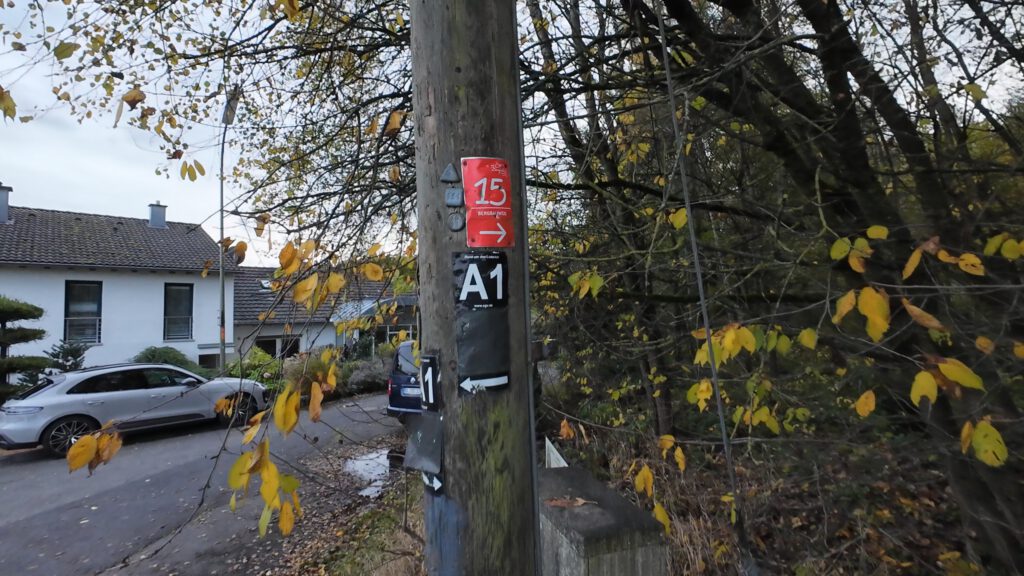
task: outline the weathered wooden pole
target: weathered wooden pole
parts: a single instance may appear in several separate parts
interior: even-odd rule
[[[424,383],[425,420],[431,418],[441,439],[438,473],[425,475],[426,558],[430,575],[531,575],[537,574],[535,471],[530,377],[525,202],[515,0],[411,0],[413,92],[420,252],[419,257],[422,375]]]

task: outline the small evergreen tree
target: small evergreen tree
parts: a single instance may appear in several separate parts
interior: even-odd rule
[[[85,355],[90,345],[79,342],[68,342],[62,339],[59,343],[55,344],[46,352],[46,356],[50,359],[50,367],[54,368],[63,372],[67,372],[81,369],[84,365]]]
[[[27,328],[11,325],[14,322],[39,319],[43,313],[43,308],[24,302],[0,296],[0,384],[7,384],[9,374],[16,373],[37,373],[50,365],[49,358],[28,356],[10,356],[9,351],[12,346],[35,341],[45,337],[45,331],[41,329]]]

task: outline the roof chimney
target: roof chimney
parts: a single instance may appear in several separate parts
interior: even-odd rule
[[[166,219],[166,206],[160,204],[158,200],[154,204],[149,204],[150,212],[150,216],[148,226],[152,228],[167,228]]]
[[[13,188],[9,186],[4,186],[0,181],[0,224],[6,224],[11,222],[9,215],[9,193],[13,191]]]

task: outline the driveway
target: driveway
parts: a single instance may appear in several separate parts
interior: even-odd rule
[[[168,536],[192,515],[203,497],[203,488],[209,478],[210,486],[203,503],[204,513],[219,508],[226,510],[230,492],[226,483],[227,471],[240,451],[241,433],[231,430],[222,458],[215,460],[224,439],[225,429],[214,424],[129,436],[117,457],[88,477],[84,468],[69,477],[65,460],[50,458],[40,450],[0,453],[0,574],[91,575],[122,564],[125,559],[140,557],[140,552]],[[298,428],[285,440],[275,429],[270,433],[272,451],[282,472],[296,473],[289,465],[325,443],[367,440],[397,429],[397,422],[381,415],[387,399],[381,395],[340,401],[324,407],[321,423],[312,424],[303,411]],[[253,528],[261,508],[258,494],[252,493],[238,514],[217,514],[218,521],[206,527],[205,539],[211,547],[238,532]],[[193,543],[191,554],[202,555],[204,543]]]

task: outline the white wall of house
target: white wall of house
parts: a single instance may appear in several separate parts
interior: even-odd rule
[[[148,346],[173,346],[195,361],[200,354],[217,354],[219,338],[219,285],[217,275],[212,273],[205,279],[197,272],[170,272],[162,271],[0,266],[0,294],[42,307],[45,312],[41,320],[21,322],[23,326],[41,328],[48,332],[44,340],[13,346],[10,353],[18,355],[41,355],[64,337],[65,314],[65,281],[70,280],[102,282],[101,342],[87,350],[85,364],[91,366],[127,361]],[[193,284],[192,340],[164,341],[164,287],[166,283]],[[232,352],[233,334],[233,277],[228,275],[225,282],[226,320],[226,338],[228,353]]]
[[[259,326],[255,325],[238,325],[234,327],[236,349],[243,355],[252,346],[256,339],[275,339],[279,340],[297,338],[299,339],[299,352],[307,352],[317,348],[337,345],[336,330],[333,323],[293,324],[291,333],[285,333],[284,326],[279,324]]]

